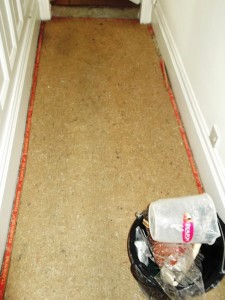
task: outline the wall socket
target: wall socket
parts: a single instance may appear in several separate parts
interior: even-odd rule
[[[217,130],[214,124],[213,126],[210,133],[209,137],[212,147],[215,147],[217,142],[218,142],[218,135]]]

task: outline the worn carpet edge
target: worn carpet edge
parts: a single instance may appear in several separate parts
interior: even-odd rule
[[[4,298],[5,291],[13,245],[14,238],[16,230],[16,226],[18,217],[19,208],[21,197],[21,193],[23,185],[27,159],[30,137],[31,124],[34,105],[35,95],[37,83],[37,78],[40,60],[41,51],[43,39],[44,32],[45,22],[42,22],[40,28],[39,36],[34,68],[33,77],[33,81],[31,89],[27,118],[24,140],[21,162],[19,171],[17,187],[16,188],[15,198],[12,211],[10,224],[7,242],[1,270],[0,283],[0,300]],[[179,128],[180,132],[192,171],[199,193],[201,193],[204,191],[196,165],[193,156],[188,140],[182,121],[171,86],[170,86],[165,64],[164,60],[161,57],[159,63],[162,72],[165,85],[166,90],[167,89],[169,96],[175,115]],[[64,21],[72,17],[56,17],[56,16],[51,19],[53,20],[60,21]],[[138,20],[120,19],[109,19],[112,20],[119,21],[120,22],[131,21],[135,23],[139,22]],[[154,33],[152,26],[148,25],[148,31],[152,37]],[[78,19],[87,20],[92,20],[92,18],[85,18],[81,17]]]
[[[172,107],[174,111],[175,117],[178,124],[179,129],[180,133],[186,152],[191,168],[197,187],[198,190],[200,194],[204,192],[204,190],[196,164],[193,155],[188,139],[182,120],[178,107],[172,88],[170,82],[165,62],[160,53],[160,66],[162,73],[164,81],[165,87],[168,93]],[[149,25],[148,26],[148,30],[153,40],[154,38],[155,40],[155,35],[154,30],[151,24]]]
[[[23,147],[20,166],[19,170],[18,179],[15,195],[11,217],[8,236],[7,240],[6,247],[1,270],[0,283],[0,300],[4,298],[5,291],[11,257],[14,238],[16,230],[16,226],[17,222],[22,189],[23,185],[26,167],[27,157],[29,145],[30,137],[31,124],[34,105],[35,95],[37,83],[37,78],[39,66],[42,45],[44,29],[45,24],[43,21],[40,26],[36,55],[33,74],[32,85],[31,89],[28,109],[27,116],[25,131]]]
[[[162,72],[166,89],[167,89],[169,96],[175,115],[179,128],[179,129],[184,145],[188,158],[193,174],[199,193],[203,193],[204,189],[202,185],[200,177],[192,152],[191,148],[189,144],[187,136],[179,111],[173,91],[171,86],[169,82],[168,74],[166,70],[166,66],[164,61],[162,57],[160,60],[160,65]]]

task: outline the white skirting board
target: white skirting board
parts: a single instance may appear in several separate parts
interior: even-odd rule
[[[200,110],[195,95],[195,93],[190,83],[190,79],[187,74],[175,44],[172,33],[169,28],[159,2],[157,2],[153,9],[152,20],[152,25],[160,51],[165,62],[167,70],[173,90],[182,119],[188,138],[199,172],[204,189],[213,198],[218,214],[225,223],[225,177],[222,164],[221,164],[220,159],[214,151],[210,143],[203,115]]]
[[[24,17],[24,22],[21,41],[18,46],[16,59],[14,76],[10,80],[9,90],[15,91],[9,95],[8,101],[12,104],[7,119],[7,125],[3,127],[3,131],[1,137],[5,136],[2,140],[2,147],[4,155],[1,158],[1,173],[2,183],[0,193],[0,245],[0,263],[2,263],[6,244],[12,209],[14,199],[22,150],[28,106],[32,81],[32,77],[36,52],[38,35],[40,26],[40,15],[38,1],[32,1],[32,5],[30,5],[29,17]]]

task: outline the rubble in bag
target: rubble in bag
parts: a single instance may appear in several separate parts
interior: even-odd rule
[[[149,258],[154,261],[154,258],[150,249],[149,245],[149,241],[146,234],[144,230],[139,227],[137,227],[135,233],[136,241],[135,239],[134,245],[135,245],[137,249],[137,253],[139,260],[147,266],[149,265]]]
[[[187,244],[176,244],[157,242],[153,240],[149,234],[150,247],[154,257],[154,260],[161,269],[164,265],[166,260],[170,257],[170,262],[171,266],[180,265],[178,264],[182,262],[183,273],[184,272],[186,272],[189,268],[195,259],[199,252],[199,250],[201,246],[201,244],[193,244],[195,245]],[[180,259],[183,258],[182,260]]]
[[[186,272],[183,267],[183,263],[188,265],[188,261],[192,255],[187,253],[183,256],[180,256],[177,260],[177,263],[174,265],[171,264],[171,260],[177,259],[172,256],[173,257],[168,257],[165,261],[164,265],[161,270],[155,278],[164,291],[170,299],[174,300],[185,299],[189,299],[195,296],[198,296],[198,299],[204,299],[205,292],[201,269],[193,262]],[[168,277],[171,277],[171,282],[169,282]],[[176,285],[172,284],[176,281]]]
[[[195,259],[199,252],[201,244],[179,244],[165,243],[154,241],[151,236],[148,228],[146,228],[148,234],[149,244],[151,251],[150,251],[153,255],[155,263],[159,266],[162,279],[166,282],[175,287],[179,285],[184,278],[185,275],[189,270],[193,264]],[[146,224],[146,220],[144,223]]]
[[[154,257],[154,259],[157,264],[160,268],[164,265],[164,261],[170,256],[174,258],[170,260],[171,265],[175,265],[177,262],[177,257],[179,257],[179,255],[184,255],[190,247],[192,247],[193,246],[178,244],[166,244],[161,242],[157,242],[152,239],[149,234],[149,236],[150,246],[152,250]]]

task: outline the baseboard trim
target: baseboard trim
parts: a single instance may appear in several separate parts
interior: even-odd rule
[[[177,49],[171,32],[159,3],[158,1],[153,9],[152,20],[152,24],[156,39],[161,53],[166,65],[167,70],[183,123],[185,128],[192,151],[198,168],[202,183],[206,192],[210,194],[214,201],[218,213],[225,223],[225,176],[223,167],[217,154],[213,149],[210,143],[204,118],[198,105],[195,94]]]

